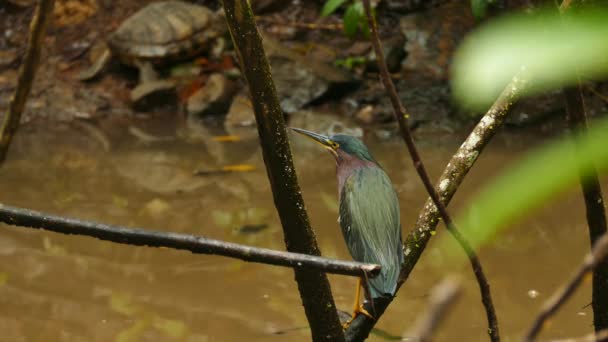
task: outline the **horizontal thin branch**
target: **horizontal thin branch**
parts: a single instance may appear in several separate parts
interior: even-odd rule
[[[608,341],[608,330],[601,330],[600,332],[588,334],[580,337],[578,337],[562,339],[555,339],[548,341],[551,342],[601,342]]]
[[[329,273],[372,278],[378,275],[380,270],[380,265],[330,259],[311,255],[260,248],[216,240],[194,235],[155,231],[111,225],[51,215],[31,210],[7,206],[0,203],[0,221],[9,225],[48,230],[59,233],[90,236],[103,240],[124,244],[140,246],[163,247],[181,250],[187,250],[196,254],[207,254],[224,256],[252,262],[288,267],[296,269],[312,269],[319,270]]]
[[[524,340],[530,342],[534,340],[543,327],[546,320],[555,314],[558,310],[571,296],[580,285],[589,272],[608,255],[608,235],[604,235],[596,242],[591,251],[585,258],[582,264],[569,282],[554,293],[545,303],[541,311],[533,323]]]
[[[410,332],[405,335],[409,338],[412,337],[415,341],[426,342],[431,341],[433,333],[434,333],[462,292],[462,288],[459,281],[453,278],[447,278],[437,285],[432,289],[428,308],[424,314],[417,320]]]

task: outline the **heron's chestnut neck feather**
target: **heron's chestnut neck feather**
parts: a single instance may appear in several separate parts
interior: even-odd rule
[[[350,154],[339,148],[338,148],[336,152],[337,154],[335,158],[336,160],[336,172],[338,180],[338,190],[339,198],[341,198],[341,192],[343,188],[345,180],[352,174],[352,172],[360,168],[369,167],[379,167],[379,165],[374,162],[367,160],[360,159],[355,156]]]

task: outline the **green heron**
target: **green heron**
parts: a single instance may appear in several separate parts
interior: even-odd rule
[[[338,183],[339,207],[339,224],[350,254],[356,261],[381,265],[381,272],[377,277],[365,282],[358,280],[352,317],[345,325],[346,326],[360,313],[373,318],[359,302],[361,286],[365,289],[365,297],[371,300],[372,306],[375,299],[381,297],[394,296],[398,278],[404,255],[402,245],[399,200],[388,176],[379,164],[371,155],[364,143],[352,136],[341,134],[326,136],[298,128],[291,129],[314,140],[330,151],[335,158]]]

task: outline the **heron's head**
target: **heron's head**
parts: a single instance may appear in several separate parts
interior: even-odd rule
[[[329,136],[323,135],[299,128],[290,128],[293,130],[315,141],[331,152],[339,163],[342,155],[343,154],[359,159],[363,161],[368,161],[377,164],[375,160],[371,155],[366,145],[359,139],[353,136],[342,134],[337,134]]]

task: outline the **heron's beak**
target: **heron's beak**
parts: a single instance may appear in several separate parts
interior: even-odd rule
[[[329,150],[332,154],[337,155],[336,149],[338,148],[338,144],[326,136],[306,130],[293,127],[289,127],[294,131],[303,135],[315,141],[320,144],[325,148]]]

